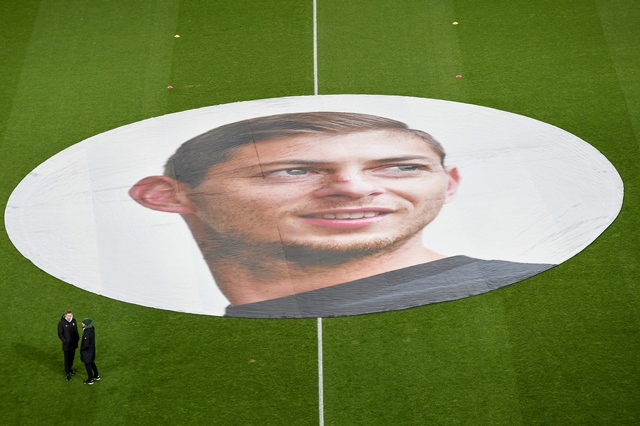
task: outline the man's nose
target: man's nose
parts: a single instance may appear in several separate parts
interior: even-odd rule
[[[360,173],[351,173],[347,174],[343,174],[329,175],[321,188],[314,192],[317,197],[334,197],[357,198],[361,198],[369,196],[381,194],[385,191],[381,186],[377,184],[373,178],[365,176]]]

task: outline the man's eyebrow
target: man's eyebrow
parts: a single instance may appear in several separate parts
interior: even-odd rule
[[[295,166],[299,165],[304,166],[317,166],[338,163],[335,161],[317,161],[297,159],[287,159],[285,160],[277,160],[269,162],[262,162],[251,167],[262,167],[285,166]],[[409,161],[424,161],[436,164],[440,164],[439,158],[434,158],[430,156],[418,155],[409,155],[403,156],[380,158],[365,161],[368,163],[395,163]]]
[[[259,173],[263,172],[265,168],[269,168],[280,167],[284,168],[307,167],[325,167],[328,165],[334,164],[337,162],[327,161],[306,160],[293,158],[291,159],[276,160],[268,162],[261,162],[246,166],[236,168],[231,171],[223,171],[217,170],[214,165],[209,173],[213,175],[226,175],[230,173],[234,174],[239,173]],[[434,165],[441,165],[440,159],[429,156],[419,155],[408,155],[406,156],[398,156],[368,160],[366,163],[380,164],[399,163],[410,161],[422,161]]]
[[[259,167],[272,166],[277,166],[298,165],[302,165],[309,166],[326,164],[331,163],[326,161],[318,161],[295,159],[288,159],[284,160],[277,160],[269,162],[260,162],[255,165]]]
[[[389,163],[409,161],[413,161],[417,160],[431,162],[439,164],[441,159],[429,156],[419,155],[408,155],[406,156],[402,156],[386,158],[378,159],[372,161],[376,162]]]
[[[217,171],[214,165],[211,170],[211,173],[216,174],[223,174],[243,172],[254,173],[260,173],[266,167],[288,167],[293,168],[299,166],[319,166],[329,164],[326,162],[304,160],[299,160],[294,159],[290,160],[280,160],[264,163],[258,162],[254,164],[235,168],[233,171]]]

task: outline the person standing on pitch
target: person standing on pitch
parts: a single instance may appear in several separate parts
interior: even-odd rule
[[[75,370],[72,369],[76,350],[78,348],[79,336],[76,320],[73,316],[72,310],[69,309],[65,311],[58,324],[58,336],[62,342],[62,350],[64,354],[64,361],[66,377],[67,382],[71,380],[71,376],[75,375]]]
[[[93,320],[90,318],[86,318],[82,320],[83,333],[82,342],[80,349],[81,360],[85,365],[88,377],[83,383],[90,385],[94,384],[94,381],[100,380],[100,378],[97,367],[95,363],[95,355],[96,351],[95,346],[95,330],[93,324]]]

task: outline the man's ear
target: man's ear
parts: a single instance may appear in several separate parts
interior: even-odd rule
[[[196,208],[189,198],[186,192],[187,184],[179,182],[172,178],[165,176],[151,176],[142,179],[133,186],[129,191],[130,196],[140,204],[148,208],[159,211],[186,214],[196,212]]]
[[[445,168],[447,174],[448,180],[448,184],[446,193],[446,197],[445,204],[453,200],[458,189],[460,182],[460,176],[459,172],[457,168],[453,166],[450,166]]]

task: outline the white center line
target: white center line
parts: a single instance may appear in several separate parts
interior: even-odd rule
[[[322,335],[322,318],[317,318],[317,325],[318,347],[318,381],[319,403],[319,425],[324,426],[324,412],[323,389],[323,355],[322,342],[323,344]]]
[[[314,95],[318,95],[318,71],[317,48],[317,0],[313,0],[313,54],[314,76]]]
[[[322,319],[320,316],[317,320],[317,332],[318,364],[318,389],[319,411],[319,425],[324,426],[324,419],[323,374],[323,349],[322,326]],[[313,61],[314,83],[314,95],[318,95],[318,70],[317,37],[317,0],[313,0]]]

